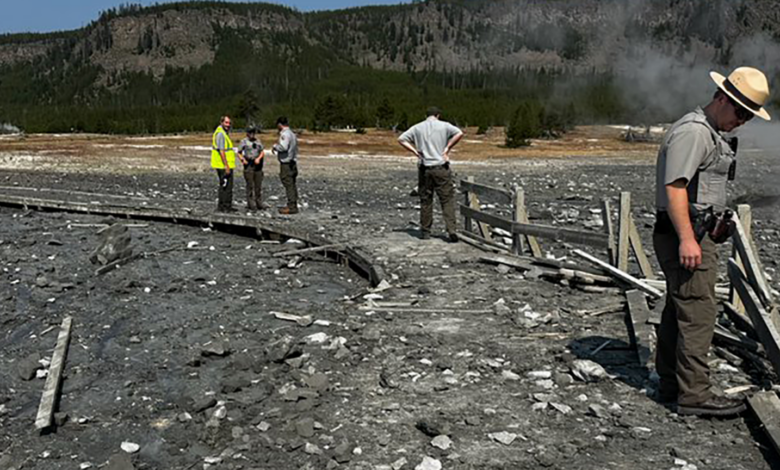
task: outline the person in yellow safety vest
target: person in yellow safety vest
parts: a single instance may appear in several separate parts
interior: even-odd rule
[[[231,128],[231,118],[228,116],[223,116],[212,137],[211,167],[216,169],[219,181],[217,210],[220,212],[234,212],[237,210],[232,206],[233,188],[233,172],[234,174],[236,156],[232,141],[229,136],[229,132]]]

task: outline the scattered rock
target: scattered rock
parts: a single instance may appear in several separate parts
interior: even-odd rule
[[[406,458],[405,457],[401,457],[392,463],[391,466],[393,470],[401,470],[408,462]]]
[[[16,369],[18,377],[25,381],[29,381],[36,377],[36,373],[42,366],[40,362],[42,356],[38,353],[34,353],[17,362]]]
[[[445,435],[440,435],[431,440],[431,445],[442,450],[447,450],[451,447],[452,443],[451,439]]]
[[[579,359],[572,362],[571,368],[572,374],[578,379],[584,382],[595,382],[609,377],[609,376],[605,369],[600,365],[590,360]]]
[[[327,391],[330,386],[329,382],[329,378],[327,375],[320,373],[316,373],[304,379],[304,383],[309,387],[318,391],[321,392]]]
[[[295,428],[298,435],[304,438],[310,438],[314,436],[314,420],[311,418],[303,418],[295,423]]]
[[[122,442],[120,446],[123,451],[129,454],[135,453],[139,451],[140,449],[140,445],[131,442],[125,441],[123,442]]]
[[[307,442],[304,447],[304,451],[306,454],[313,455],[322,455],[323,451],[316,445]]]
[[[415,467],[415,470],[442,470],[442,465],[440,461],[427,456],[425,456],[422,462]]]
[[[338,445],[334,450],[334,455],[333,457],[336,462],[340,464],[346,463],[350,461],[352,457],[351,449],[349,443],[345,441]]]
[[[488,437],[497,442],[501,443],[505,445],[511,445],[515,441],[518,436],[517,434],[511,433],[504,431],[500,431],[502,432],[492,433],[488,434]]]
[[[213,407],[217,405],[217,400],[212,396],[205,396],[195,400],[192,405],[191,409],[194,413],[198,413],[204,411]]]
[[[204,357],[224,357],[229,354],[229,350],[222,342],[218,341],[212,341],[203,346],[200,354]]]
[[[442,425],[428,421],[424,420],[418,420],[415,425],[415,427],[426,435],[432,438],[442,435],[448,435],[450,432],[450,428],[447,424]]]

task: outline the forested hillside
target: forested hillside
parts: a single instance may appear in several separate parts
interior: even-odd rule
[[[766,69],[774,79],[779,61],[780,14],[774,1],[616,0],[431,0],[414,4],[362,8],[306,14],[280,6],[258,3],[182,2],[143,8],[131,5],[104,12],[97,20],[81,30],[46,34],[19,34],[0,37],[0,122],[10,122],[29,131],[85,131],[131,133],[198,131],[212,128],[219,114],[236,114],[240,126],[248,119],[267,125],[279,114],[289,114],[297,126],[325,129],[335,126],[404,126],[420,118],[423,108],[436,103],[459,125],[505,125],[521,109],[542,128],[559,129],[576,122],[651,122],[668,119],[712,93],[705,73],[713,67],[724,70],[747,62]]]

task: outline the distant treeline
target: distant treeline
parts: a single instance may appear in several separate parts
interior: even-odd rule
[[[506,126],[512,121],[532,121],[522,134],[533,136],[558,133],[576,123],[631,121],[637,116],[637,104],[626,102],[610,74],[574,74],[517,68],[490,70],[477,68],[463,72],[401,72],[378,70],[344,60],[336,51],[322,47],[295,34],[272,33],[259,37],[249,32],[215,26],[215,62],[196,69],[166,68],[157,74],[121,72],[107,73],[89,60],[92,53],[112,47],[109,23],[115,16],[149,14],[153,9],[212,8],[221,2],[196,2],[141,8],[129,4],[106,13],[80,33],[58,33],[47,36],[54,45],[48,54],[29,63],[0,67],[0,122],[10,122],[29,132],[89,132],[138,134],[212,130],[221,114],[232,114],[239,127],[250,121],[268,128],[280,114],[288,115],[294,126],[320,130],[342,127],[381,127],[401,130],[421,119],[426,107],[434,104],[444,109],[447,119],[461,126]],[[141,34],[136,54],[146,54],[156,41]],[[257,9],[257,4],[229,4],[231,9]],[[288,8],[263,6],[292,14]],[[10,41],[18,36],[1,38],[0,42]],[[322,21],[323,14],[309,21]]]

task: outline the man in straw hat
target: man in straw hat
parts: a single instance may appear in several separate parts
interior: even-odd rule
[[[662,141],[657,160],[656,189],[657,220],[654,232],[654,248],[666,278],[667,288],[666,302],[658,335],[656,365],[660,380],[658,397],[660,402],[672,403],[676,400],[678,414],[706,416],[734,416],[745,410],[742,401],[714,395],[711,390],[707,357],[713,335],[716,316],[714,289],[717,277],[717,252],[715,242],[706,229],[701,231],[701,215],[724,211],[726,204],[726,182],[734,177],[735,150],[720,132],[731,132],[756,116],[768,121],[771,117],[763,107],[769,100],[769,87],[765,75],[759,70],[748,67],[739,67],[726,78],[715,72],[710,73],[718,88],[709,104],[686,115],[672,125]]]

